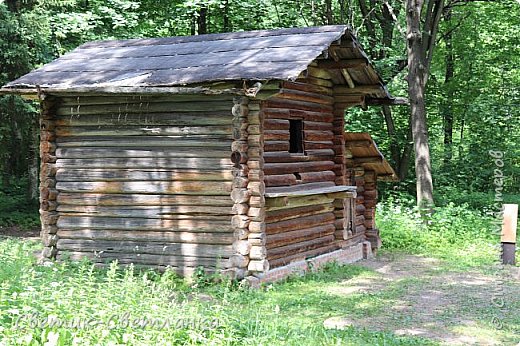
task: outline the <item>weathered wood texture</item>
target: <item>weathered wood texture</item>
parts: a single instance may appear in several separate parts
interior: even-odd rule
[[[230,196],[235,189],[247,189],[248,183],[233,169],[232,145],[242,134],[233,125],[233,96],[180,95],[162,96],[120,96],[63,98],[52,108],[52,119],[46,120],[53,132],[46,131],[45,138],[55,138],[55,142],[42,142],[43,174],[42,179],[49,188],[42,186],[42,196],[49,196],[41,205],[49,220],[45,225],[55,231],[56,237],[48,242],[56,246],[58,253],[69,250],[75,259],[85,255],[96,262],[117,259],[121,262],[154,265],[170,265],[176,268],[204,266],[212,270],[219,266],[230,269],[233,265],[231,258],[236,252],[235,240],[245,235],[232,226],[245,227],[236,216],[247,214],[247,206],[242,202],[234,203]],[[104,255],[96,256],[93,252],[100,252]],[[54,156],[54,162],[48,162]]]
[[[344,105],[337,107],[334,102],[333,78],[328,71],[315,67],[310,67],[306,78],[299,79],[295,82],[283,82],[281,92],[278,96],[268,100],[263,104],[265,136],[264,149],[264,169],[266,190],[271,194],[291,189],[308,191],[317,187],[324,188],[348,184],[344,156],[345,144],[344,135]],[[267,259],[271,267],[275,267],[337,249],[345,244],[349,236],[346,232],[350,226],[347,211],[344,206],[346,199],[344,195],[319,194],[308,196],[298,196],[267,198],[265,223]],[[301,119],[303,124],[303,140],[304,154],[289,153],[290,141],[290,119]]]
[[[281,92],[275,97],[271,98],[264,103],[262,108],[264,116],[264,170],[266,187],[301,185],[318,182],[335,182],[334,148],[333,105],[332,88],[323,86],[304,79],[299,79],[295,82],[283,82]],[[298,119],[303,121],[303,153],[289,153],[290,131],[289,119]],[[315,69],[311,73],[327,72],[325,70]]]
[[[41,165],[40,170],[40,205],[41,237],[44,247],[42,253],[42,258],[55,258],[57,251],[56,244],[58,239],[57,230],[58,212],[56,211],[58,194],[56,187],[56,131],[55,133],[56,126],[55,111],[57,104],[57,99],[48,97],[41,101],[40,131],[41,135],[40,150]]]

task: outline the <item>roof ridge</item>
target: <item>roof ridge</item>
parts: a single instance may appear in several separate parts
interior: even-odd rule
[[[334,32],[342,32],[343,34],[347,31],[352,29],[347,25],[327,25],[325,26],[299,27],[293,28],[284,28],[269,30],[258,30],[234,32],[222,33],[214,33],[198,35],[173,36],[169,37],[149,38],[142,38],[118,40],[103,40],[91,41],[83,44],[75,49],[103,48],[104,47],[122,47],[148,45],[161,44],[174,44],[183,43],[202,42],[223,40],[244,39],[258,37],[263,37],[278,36],[300,34],[310,34]]]

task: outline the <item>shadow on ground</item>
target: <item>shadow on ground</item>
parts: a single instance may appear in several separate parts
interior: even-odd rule
[[[445,345],[517,345],[520,340],[520,272],[518,267],[505,269],[489,268],[485,273],[474,271],[454,271],[438,260],[421,256],[392,254],[380,256],[375,260],[369,260],[359,263],[362,267],[372,270],[374,275],[356,276],[326,289],[329,294],[346,298],[353,295],[382,295],[386,297],[385,302],[378,310],[377,314],[364,317],[354,316],[336,316],[325,321],[325,325],[330,328],[343,328],[350,325],[367,329],[392,332],[398,335],[416,336],[436,340]]]

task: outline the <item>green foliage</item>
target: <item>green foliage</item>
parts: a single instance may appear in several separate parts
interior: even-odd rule
[[[26,196],[26,181],[18,184],[10,184],[9,188],[0,189],[0,227],[9,227],[16,226],[22,230],[31,230],[39,227],[40,224],[38,212],[38,206],[36,202],[28,200]]]
[[[475,266],[490,265],[498,261],[500,240],[497,231],[496,218],[471,209],[467,204],[459,204],[449,203],[443,207],[437,207],[434,213],[425,223],[416,209],[396,203],[391,199],[384,204],[379,204],[377,211],[377,224],[383,240],[383,249],[404,251],[409,253],[420,254],[441,258],[461,266]]]

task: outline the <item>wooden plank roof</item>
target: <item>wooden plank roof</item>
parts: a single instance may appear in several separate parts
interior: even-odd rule
[[[380,151],[369,133],[357,132],[345,132],[344,135],[347,149],[352,153],[354,164],[361,166],[368,170],[372,170],[376,172],[379,180],[396,181],[399,179],[393,169]]]
[[[350,43],[348,49],[343,50],[342,59],[364,59],[367,63],[357,69],[350,70],[357,85],[378,85],[382,87],[376,96],[380,98],[391,98],[360,45],[347,25],[328,26],[256,31],[163,38],[99,41],[87,43],[34,71],[4,86],[0,91],[4,92],[30,93],[39,88],[50,90],[70,90],[76,88],[94,88],[98,90],[118,88],[140,88],[173,87],[220,81],[245,81],[294,80],[317,58],[333,44],[341,41]]]

